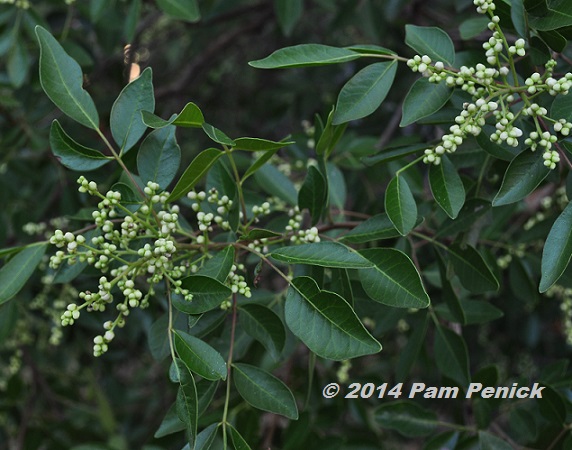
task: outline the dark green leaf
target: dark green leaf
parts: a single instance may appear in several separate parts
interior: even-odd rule
[[[35,30],[40,46],[40,82],[45,93],[60,110],[73,119],[85,126],[95,130],[99,128],[99,117],[94,103],[88,92],[83,89],[83,76],[80,66],[63,49],[56,39],[46,30],[37,25]]]
[[[572,25],[572,3],[565,1],[555,1],[548,4],[547,13],[542,15],[542,17],[529,16],[530,25],[534,28],[541,31],[553,30],[558,28],[567,27]]]
[[[286,141],[278,142],[257,138],[244,137],[242,138],[238,138],[234,140],[235,145],[234,150],[259,151],[271,151],[280,149],[289,145],[294,144],[294,141]]]
[[[197,374],[206,379],[215,381],[219,379],[226,379],[227,373],[226,364],[221,355],[212,347],[203,341],[189,334],[179,330],[174,330],[173,335],[175,347],[179,356],[189,370]]]
[[[343,87],[338,97],[333,119],[333,125],[338,125],[352,120],[356,120],[367,116],[374,112],[381,104],[392,86],[397,67],[396,61],[373,63],[361,70],[348,81]]]
[[[30,56],[22,40],[16,40],[9,53],[6,68],[11,83],[16,89],[22,86],[26,80],[31,61]]]
[[[460,24],[459,29],[460,35],[463,40],[468,40],[473,38],[477,36],[484,31],[487,30],[487,26],[490,20],[488,17],[474,17],[464,21]]]
[[[328,115],[326,123],[321,133],[316,144],[315,149],[317,155],[326,155],[327,158],[334,149],[344,133],[347,127],[347,123],[336,126],[332,124],[335,114],[335,108],[333,108]]]
[[[394,51],[377,45],[363,44],[361,45],[354,45],[346,47],[348,49],[361,54],[368,55],[397,55]]]
[[[416,323],[412,326],[412,330],[408,338],[407,343],[403,349],[400,352],[395,374],[396,379],[406,379],[408,376],[412,368],[418,359],[419,353],[425,342],[428,328],[428,316],[426,315],[420,323]]]
[[[234,146],[235,142],[231,139],[224,133],[222,131],[207,123],[203,123],[202,128],[206,135],[212,140],[217,143],[224,145],[230,146]]]
[[[380,352],[381,346],[371,335],[362,324],[349,304],[340,296],[332,292],[320,290],[315,281],[308,277],[298,277],[293,280],[287,294],[285,308],[285,316],[286,322],[291,331],[307,345],[309,349],[325,359],[342,360]]]
[[[254,175],[257,182],[264,191],[271,195],[274,195],[289,203],[291,205],[297,204],[297,193],[296,189],[291,181],[273,165],[266,164],[259,168]]]
[[[259,60],[249,62],[249,66],[262,69],[290,68],[294,67],[317,66],[321,65],[342,63],[360,58],[361,54],[346,49],[318,44],[302,44],[277,50],[267,57]]]
[[[247,304],[241,306],[239,310],[240,318],[240,322],[247,334],[261,343],[269,352],[274,359],[277,361],[285,343],[285,333],[284,326],[280,318],[271,310],[264,306],[256,304]]]
[[[448,35],[442,29],[435,27],[423,27],[412,25],[406,25],[406,44],[420,55],[427,55],[435,62],[440,61],[449,66],[453,66],[455,61],[455,52],[453,43]]]
[[[213,278],[222,283],[224,283],[230,272],[234,262],[235,252],[234,247],[229,246],[219,251],[204,264],[197,273],[197,275]]]
[[[546,239],[542,255],[541,270],[541,277],[539,289],[541,293],[545,292],[554,285],[564,272],[568,265],[572,256],[572,203],[569,203],[554,223]]]
[[[326,201],[327,189],[326,181],[318,169],[314,166],[309,166],[306,178],[298,193],[298,205],[301,211],[306,208],[309,210],[312,220],[311,224],[314,225],[319,221],[323,208],[324,209]]]
[[[476,138],[477,143],[484,151],[498,159],[506,161],[511,161],[517,156],[519,151],[517,148],[499,145],[491,141],[487,133],[481,132]]]
[[[82,146],[67,135],[57,120],[53,120],[50,130],[50,145],[53,153],[60,163],[71,170],[80,171],[87,171],[94,170],[108,163],[113,158],[105,156],[99,151]]]
[[[429,116],[440,110],[447,102],[451,96],[453,91],[444,83],[434,84],[436,83],[430,83],[428,79],[423,77],[415,81],[408,93],[404,101],[402,109],[402,117],[399,126],[404,127],[413,123],[421,119]]]
[[[181,157],[181,152],[176,140],[175,133],[176,128],[173,126],[155,130],[148,135],[143,142],[137,156],[137,168],[142,181],[146,184],[150,181],[155,182],[159,185],[161,189],[166,189],[168,185],[172,182],[179,168]]]
[[[386,213],[381,213],[370,218],[361,223],[352,230],[343,236],[341,240],[353,243],[362,243],[377,240],[394,238],[401,236],[395,228]]]
[[[479,440],[479,450],[512,450],[513,448],[510,444],[496,436],[492,434],[482,430],[480,430],[478,434]]]
[[[558,95],[554,100],[551,107],[550,112],[550,116],[554,118],[555,120],[564,119],[569,122],[572,121],[572,97],[565,95]]]
[[[143,135],[147,127],[142,121],[141,112],[143,110],[153,112],[155,105],[151,68],[146,68],[139,77],[125,86],[115,101],[111,110],[110,123],[111,132],[115,141],[121,150],[121,154],[125,153],[133,147]]]
[[[198,314],[209,311],[220,305],[222,301],[230,297],[232,291],[226,286],[216,279],[200,275],[193,275],[182,279],[182,288],[188,289],[194,298],[190,301],[185,300],[182,296],[173,295],[173,305],[179,310],[188,314]]]
[[[452,379],[464,387],[468,385],[470,381],[469,368],[469,359],[466,344],[463,338],[449,329],[438,325],[436,329],[434,344],[433,348],[435,361],[441,373],[447,377]]]
[[[404,436],[409,437],[413,437],[426,436],[435,430],[440,423],[436,413],[423,408],[416,403],[405,400],[401,400],[384,404],[378,407],[374,413],[375,420],[384,428],[392,429]]]
[[[227,425],[230,431],[231,440],[235,450],[251,450],[251,448],[240,434],[232,425],[228,424]]]
[[[496,291],[499,287],[498,281],[478,251],[471,246],[467,246],[463,249],[458,245],[451,245],[448,250],[451,261],[456,274],[458,275],[462,285],[471,292],[476,294],[492,290]]]
[[[257,367],[246,364],[236,363],[233,366],[233,378],[238,391],[243,398],[251,405],[259,409],[282,415],[294,420],[298,419],[298,412],[295,400],[293,394],[284,383],[274,376]]]
[[[182,127],[190,127],[199,128],[203,126],[204,122],[204,117],[201,110],[196,104],[192,102],[188,102],[183,109],[179,115],[174,119],[172,123],[177,126]]]
[[[178,416],[176,409],[176,402],[169,409],[159,427],[153,436],[156,438],[160,438],[184,430],[186,427],[185,423],[181,421]]]
[[[436,201],[452,220],[456,218],[465,201],[465,191],[463,183],[455,167],[450,161],[446,155],[442,155],[440,165],[431,165],[429,172],[429,180],[432,193]]]
[[[219,424],[215,423],[210,425],[199,433],[197,436],[195,448],[194,450],[210,450],[215,438],[218,430]],[[185,447],[181,450],[192,450],[192,449]]]
[[[197,433],[198,411],[198,397],[194,378],[185,365],[180,359],[175,359],[174,363],[178,374],[179,389],[176,400],[176,411],[179,418],[185,425],[187,431],[187,435],[190,446],[194,448],[194,443]]]
[[[399,176],[395,176],[390,182],[387,187],[385,195],[385,210],[390,220],[401,235],[405,236],[413,229],[416,224],[417,218],[417,208],[415,200],[405,179]]]
[[[274,0],[274,10],[283,33],[287,36],[289,36],[302,15],[303,9],[303,0]]]
[[[197,0],[156,0],[158,7],[166,14],[176,19],[182,20],[190,22],[195,22],[199,21],[201,17],[198,5]]]
[[[541,154],[525,150],[513,159],[506,171],[501,187],[499,191],[493,200],[492,206],[500,206],[520,201],[534,191],[550,172],[550,169],[544,166],[544,160]]]
[[[373,267],[373,263],[364,258],[357,252],[342,244],[335,242],[318,242],[285,247],[274,250],[271,255],[274,259],[285,262],[289,264],[307,264],[320,266],[324,267],[361,268]]]
[[[15,296],[23,287],[31,276],[42,259],[47,248],[47,243],[37,243],[29,246],[25,248],[9,260],[0,270],[0,305]]]
[[[187,168],[173,189],[167,201],[171,202],[178,199],[189,192],[202,177],[207,173],[210,168],[224,153],[214,148],[210,148],[199,153]]]
[[[270,150],[265,152],[255,161],[251,165],[244,174],[241,179],[241,182],[243,182],[249,177],[266,164],[278,150],[278,149],[274,150]]]
[[[429,306],[430,300],[423,286],[418,272],[413,263],[406,254],[396,249],[384,248],[363,250],[359,253],[376,265],[372,268],[364,269],[358,272],[363,288],[371,299],[389,306],[404,308],[425,308]]]
[[[511,0],[511,17],[514,27],[518,34],[522,38],[528,38],[528,27],[527,23],[528,19],[524,6],[523,0]]]

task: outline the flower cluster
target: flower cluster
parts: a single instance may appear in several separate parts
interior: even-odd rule
[[[555,298],[560,301],[560,308],[563,314],[563,329],[568,345],[572,345],[572,289],[558,285],[554,285],[545,293],[549,297]]]

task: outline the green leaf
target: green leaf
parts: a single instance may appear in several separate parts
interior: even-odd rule
[[[185,430],[186,426],[179,418],[177,414],[176,407],[177,404],[175,402],[167,412],[163,420],[154,435],[154,438],[160,438],[180,431]]]
[[[179,115],[174,119],[172,123],[177,126],[182,127],[191,127],[198,128],[202,127],[205,122],[203,114],[199,107],[193,102],[188,102],[183,109]]]
[[[482,430],[478,431],[479,445],[479,450],[512,450],[513,448],[509,443],[492,434]]]
[[[249,404],[256,408],[278,414],[294,420],[298,419],[298,412],[294,396],[287,386],[280,380],[271,374],[257,367],[241,363],[235,363],[233,366],[233,374],[234,382],[239,393]]]
[[[520,150],[517,148],[500,145],[495,143],[491,141],[489,137],[490,133],[488,132],[482,132],[476,137],[476,141],[479,147],[492,156],[498,159],[506,161],[512,161],[519,154]],[[484,131],[489,131],[485,125]],[[490,131],[492,134],[492,126]]]
[[[394,238],[400,236],[400,234],[395,228],[386,213],[381,213],[370,218],[362,222],[340,239],[352,243],[363,243],[378,240]]]
[[[168,202],[174,201],[187,194],[203,176],[207,173],[210,168],[224,153],[219,150],[214,148],[210,148],[203,151],[197,155],[187,168],[173,189],[167,201]]]
[[[438,111],[447,103],[453,92],[445,83],[441,83],[437,84],[429,82],[428,78],[419,78],[412,86],[407,94],[402,107],[402,117],[399,126],[404,127],[433,114]]]
[[[234,262],[235,252],[234,247],[229,246],[219,251],[204,264],[197,273],[197,275],[213,278],[222,283],[224,283],[230,272]]]
[[[231,424],[227,424],[228,427],[230,431],[231,440],[235,450],[251,450],[251,448],[248,444],[240,434]]]
[[[272,157],[278,150],[278,149],[274,150],[270,150],[265,152],[257,159],[251,165],[244,174],[241,179],[242,184],[249,177],[255,173],[269,161]]]
[[[284,35],[289,36],[302,15],[303,9],[303,0],[274,0],[274,10],[280,26]]]
[[[420,55],[426,55],[430,57],[434,63],[440,61],[449,66],[453,66],[455,61],[455,52],[453,43],[447,33],[436,27],[423,27],[412,25],[406,25],[406,44]]]
[[[572,25],[572,4],[565,0],[563,1],[554,1],[548,4],[546,13],[541,17],[534,17],[533,15],[529,15],[529,21],[532,28],[542,31],[547,31],[559,28],[567,27]],[[546,5],[546,1],[542,3]]]
[[[215,423],[210,425],[200,432],[197,436],[195,448],[194,450],[210,450],[214,441],[219,427],[219,423]],[[181,450],[192,450],[186,446]]]
[[[298,193],[298,205],[301,211],[306,208],[309,210],[312,219],[311,223],[313,227],[319,220],[326,203],[327,197],[327,187],[325,178],[315,166],[309,166],[306,178]]]
[[[0,270],[0,305],[14,297],[23,287],[34,272],[44,255],[48,245],[47,243],[36,243],[25,248],[9,260]]]
[[[201,17],[198,5],[197,0],[156,0],[158,7],[166,14],[176,19],[187,21],[192,23],[199,21]]]
[[[454,269],[464,287],[473,293],[478,294],[493,290],[496,291],[499,287],[499,283],[491,270],[487,265],[478,251],[473,246],[467,246],[463,249],[459,245],[455,244],[448,247],[448,252]]]
[[[526,13],[523,0],[511,0],[511,17],[514,27],[518,34],[522,38],[528,38],[528,17]]]
[[[265,58],[258,60],[249,62],[249,65],[255,68],[264,69],[288,68],[299,67],[316,66],[341,63],[351,61],[360,58],[360,54],[347,49],[340,48],[319,44],[301,44],[277,50]]]
[[[30,56],[22,40],[16,40],[9,53],[6,68],[9,79],[12,85],[16,88],[18,88],[22,86],[26,80],[31,60]]]
[[[457,382],[460,386],[465,387],[469,385],[470,380],[468,351],[464,339],[460,336],[451,330],[442,326],[437,326],[436,329],[434,344],[433,348],[435,361],[441,373]]]
[[[207,123],[203,123],[202,128],[205,133],[212,140],[217,143],[224,145],[231,146],[235,146],[235,142],[231,139],[224,133],[222,131]]]
[[[57,120],[54,120],[51,126],[49,139],[51,148],[54,155],[62,165],[72,170],[79,171],[88,171],[98,169],[109,162],[114,158],[107,157],[100,152],[96,150],[85,147],[73,140],[63,129]]]
[[[348,49],[361,54],[368,55],[396,55],[395,51],[376,45],[364,44],[360,45],[354,45],[346,47]]]
[[[560,119],[564,119],[569,122],[572,121],[572,98],[567,95],[558,95],[552,103],[550,111],[550,115],[556,120]]]
[[[464,21],[460,24],[459,29],[460,35],[463,40],[469,40],[477,36],[484,31],[487,30],[487,26],[490,20],[488,17],[474,17],[476,18],[471,18]]]
[[[429,171],[429,180],[432,193],[436,201],[452,220],[456,218],[465,202],[465,191],[463,183],[454,166],[446,155],[442,155],[440,164],[436,165],[432,164]]]
[[[155,103],[152,79],[152,72],[151,68],[146,68],[139,77],[125,86],[115,101],[111,110],[110,122],[110,126],[113,138],[121,150],[121,154],[125,154],[129,150],[138,142],[145,132],[147,127],[142,121],[141,112],[143,110],[153,112],[155,107]]]
[[[142,181],[146,184],[150,181],[155,182],[159,185],[161,189],[166,189],[174,178],[179,168],[181,157],[181,150],[176,140],[175,133],[176,127],[171,126],[155,130],[146,137],[141,146],[137,156],[137,168]]]
[[[414,227],[417,221],[417,208],[415,200],[405,179],[399,176],[395,176],[390,182],[387,187],[385,195],[385,210],[390,220],[399,233],[404,236],[408,234]]]
[[[271,355],[277,361],[285,343],[285,333],[284,326],[280,318],[270,309],[264,306],[256,304],[247,304],[241,306],[239,310],[240,318],[240,322],[246,333],[261,343],[268,351]]]
[[[387,95],[393,83],[395,77],[397,66],[397,61],[391,61],[371,64],[358,72],[345,84],[339,94],[337,101],[332,124],[336,125],[366,117],[375,111],[381,104]]]
[[[395,375],[396,379],[406,379],[415,363],[418,361],[419,353],[424,345],[426,340],[428,325],[428,315],[426,315],[420,323],[415,323],[411,326],[412,330],[407,340],[407,344],[405,346],[399,353],[398,361],[396,367]]]
[[[374,264],[363,257],[359,253],[338,242],[327,242],[310,243],[293,246],[283,247],[272,251],[271,255],[274,259],[285,262],[289,264],[307,264],[325,267],[356,268],[354,269],[373,267]]]
[[[429,306],[430,300],[423,286],[418,272],[413,263],[406,254],[396,249],[384,248],[362,250],[360,253],[376,265],[372,268],[358,271],[360,280],[364,289],[370,298],[376,301],[390,306],[404,308],[425,308]]]
[[[446,236],[451,236],[471,228],[476,223],[478,219],[489,211],[491,206],[489,202],[483,199],[477,198],[470,198],[465,203],[458,216],[455,220],[449,219],[442,224],[436,234],[435,237]]]
[[[194,448],[194,443],[197,433],[198,411],[198,399],[196,387],[194,379],[192,375],[187,368],[183,361],[177,358],[174,362],[178,374],[179,388],[176,400],[176,410],[178,418],[185,424],[187,431],[187,435],[190,446]]]
[[[215,381],[221,379],[225,380],[227,375],[227,367],[225,362],[221,355],[212,347],[203,341],[181,330],[173,330],[174,343],[177,353],[188,369],[193,372],[206,379]]]
[[[497,206],[506,205],[520,201],[534,191],[539,185],[550,173],[550,169],[544,165],[544,160],[539,153],[525,150],[513,159],[508,167],[503,179],[501,187],[499,191],[493,200],[492,205]]]
[[[564,272],[568,265],[572,256],[572,203],[569,203],[554,223],[546,239],[542,254],[541,267],[541,277],[539,289],[541,293],[545,292],[556,283]]]
[[[382,405],[377,408],[374,413],[375,420],[384,428],[392,429],[396,431],[400,434],[407,437],[414,437],[425,436],[433,432],[440,424],[437,414],[420,406],[412,401],[402,400],[398,401],[394,401]]]
[[[297,204],[297,191],[293,184],[288,177],[281,172],[273,165],[264,165],[255,172],[255,179],[262,189],[269,194],[277,196],[291,205]]]
[[[319,356],[327,359],[338,360],[350,359],[369,354],[378,353],[381,349],[381,345],[371,335],[363,325],[349,304],[340,296],[332,292],[320,290],[315,281],[308,277],[298,277],[292,281],[286,297],[285,310],[285,318],[287,325],[292,332],[305,343],[307,347]]]
[[[181,280],[183,289],[188,289],[194,298],[190,301],[185,300],[182,296],[177,295],[173,295],[173,305],[179,310],[188,314],[198,314],[209,311],[219,306],[221,302],[229,298],[232,292],[229,288],[216,279],[201,275],[191,275]]]
[[[18,318],[19,314],[18,307],[16,301],[7,302],[0,306],[0,345],[4,346],[5,340],[11,336],[18,323]]]
[[[277,150],[295,143],[294,141],[285,141],[277,142],[258,138],[242,137],[234,140],[235,145],[234,150],[259,151],[270,151]]]
[[[89,128],[97,130],[99,126],[99,117],[94,103],[88,92],[83,89],[83,76],[80,65],[68,55],[54,37],[47,30],[37,25],[35,31],[40,47],[40,82],[44,91],[54,104],[63,112],[71,118]]]
[[[332,124],[335,113],[335,108],[333,108],[328,115],[326,123],[319,137],[315,147],[316,154],[321,155],[325,154],[327,158],[331,153],[343,135],[347,127],[347,123],[337,126]]]

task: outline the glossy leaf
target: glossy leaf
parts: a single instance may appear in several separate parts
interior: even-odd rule
[[[362,243],[377,240],[388,239],[401,236],[395,228],[386,213],[381,213],[370,218],[362,222],[342,237],[342,240],[352,243]]]
[[[466,344],[463,338],[451,330],[442,326],[437,326],[436,331],[433,349],[435,361],[441,373],[457,382],[461,387],[467,387],[470,381],[468,352]]]
[[[480,254],[476,249],[470,246],[462,248],[458,245],[451,245],[448,250],[449,256],[456,274],[458,275],[462,285],[467,289],[475,294],[498,290],[499,286],[499,282]]]
[[[246,333],[261,343],[268,351],[275,360],[277,360],[284,346],[286,337],[283,323],[279,317],[270,309],[264,306],[256,304],[247,304],[241,306],[239,310],[240,318],[240,322]]]
[[[177,358],[174,362],[178,375],[179,388],[176,400],[176,411],[179,418],[185,425],[189,444],[194,448],[194,443],[197,433],[198,411],[198,399],[196,387],[194,379],[192,375],[187,368],[183,361]]]
[[[219,251],[204,264],[197,273],[197,275],[213,278],[222,283],[224,283],[229,274],[233,264],[234,263],[235,251],[234,247],[229,246]]]
[[[217,143],[228,146],[234,146],[235,142],[231,139],[224,133],[220,130],[209,124],[205,122],[201,126],[206,135],[212,140]]]
[[[301,211],[306,208],[309,210],[312,220],[311,224],[315,225],[319,220],[326,203],[327,187],[326,181],[320,171],[314,166],[309,166],[306,178],[298,193],[298,205]]]
[[[32,275],[45,254],[47,247],[47,243],[41,243],[28,246],[10,259],[0,270],[0,305],[14,297],[24,286]]]
[[[435,84],[429,82],[427,78],[419,78],[412,86],[406,96],[402,108],[402,117],[399,126],[404,127],[413,123],[421,119],[429,116],[440,110],[446,104],[454,91],[444,83]]]
[[[141,116],[141,110],[153,112],[155,105],[151,68],[146,68],[140,76],[125,86],[115,101],[111,110],[110,122],[110,126],[113,138],[124,154],[134,146],[144,134],[147,128],[143,122]]]
[[[210,148],[199,153],[187,168],[176,184],[167,200],[169,202],[174,201],[187,194],[195,185],[208,171],[211,167],[223,154],[221,151],[214,148]]]
[[[221,304],[221,302],[230,297],[232,293],[230,288],[213,278],[201,275],[192,275],[182,279],[182,288],[188,289],[194,298],[190,301],[185,300],[182,296],[173,295],[173,305],[179,310],[188,314],[198,314],[212,310]]]
[[[390,182],[387,187],[385,195],[385,210],[390,220],[401,235],[405,236],[413,229],[416,224],[417,218],[417,208],[415,200],[405,179],[399,176],[395,176]]]
[[[543,31],[572,26],[572,3],[565,1],[561,1],[559,2],[552,2],[547,5],[545,1],[544,3],[547,7],[547,12],[541,16],[543,17],[536,17],[532,15],[529,15],[529,22],[532,27],[538,30]]]
[[[455,52],[453,43],[448,35],[442,29],[435,27],[424,27],[412,25],[406,25],[406,44],[420,55],[427,55],[432,59],[433,63],[440,61],[449,66],[453,66],[455,61]]]
[[[336,242],[329,242],[310,243],[293,246],[283,247],[272,251],[271,255],[274,259],[285,262],[289,264],[307,264],[325,267],[330,267],[353,268],[358,269],[362,268],[373,267],[374,264],[363,257],[358,253],[346,246]]]
[[[287,36],[289,36],[302,15],[304,6],[303,4],[303,0],[274,0],[274,10],[280,26],[283,32]]]
[[[550,173],[550,169],[544,166],[544,160],[541,154],[525,150],[512,160],[505,173],[501,187],[499,191],[493,200],[492,205],[497,206],[509,204],[520,201],[534,191],[539,185]]]
[[[241,435],[232,425],[228,424],[227,425],[230,431],[230,434],[233,446],[235,450],[251,450],[251,448]]]
[[[381,104],[387,95],[393,83],[397,69],[397,65],[396,61],[371,64],[358,72],[345,84],[339,94],[337,101],[332,123],[336,125],[365,117],[374,112]]]
[[[297,204],[297,191],[293,184],[288,177],[282,173],[273,165],[266,164],[262,166],[255,172],[254,176],[257,182],[263,190],[269,194],[274,195],[278,197],[292,205]]]
[[[399,400],[384,404],[380,406],[375,410],[374,415],[375,421],[380,424],[383,428],[393,429],[403,436],[412,437],[426,436],[435,430],[441,424],[436,413],[422,407],[413,401],[403,400]]]
[[[241,138],[238,138],[234,140],[235,145],[234,150],[259,151],[268,151],[277,150],[284,147],[294,144],[294,141],[284,141],[278,142],[264,139],[256,138],[245,137]]]
[[[150,181],[157,183],[161,189],[166,189],[175,177],[180,165],[181,155],[181,150],[176,140],[175,133],[176,127],[170,126],[161,129],[155,130],[148,135],[143,142],[137,156],[137,169],[142,180],[145,184]]]
[[[97,169],[110,162],[113,158],[105,156],[99,151],[85,147],[73,140],[63,129],[57,120],[53,120],[50,130],[50,146],[54,155],[62,165],[72,170],[79,171],[89,171]]]
[[[376,265],[372,268],[364,269],[358,272],[360,280],[364,289],[370,298],[376,301],[390,306],[402,308],[425,308],[429,306],[430,300],[423,286],[418,272],[410,258],[404,253],[396,249],[384,248],[363,250],[359,253]]]
[[[277,50],[265,58],[258,60],[249,62],[250,66],[261,69],[270,69],[299,67],[316,66],[341,63],[351,61],[360,58],[360,54],[347,49],[340,48],[319,44],[302,44],[284,48]]]
[[[446,155],[442,155],[440,165],[431,165],[429,172],[429,180],[432,193],[436,201],[452,220],[456,218],[465,202],[465,191],[463,183],[454,166]]]
[[[338,360],[350,359],[369,354],[377,353],[381,350],[381,346],[371,335],[363,325],[349,304],[340,296],[332,292],[320,290],[315,281],[308,277],[298,277],[293,280],[287,294],[285,306],[285,319],[288,327],[311,350],[319,356],[327,359]]]
[[[191,127],[198,128],[202,127],[205,122],[203,114],[199,107],[193,102],[188,102],[184,107],[182,111],[176,116],[172,123],[177,126],[182,127]]]
[[[250,365],[236,362],[233,366],[233,379],[239,393],[246,401],[254,407],[263,410],[282,415],[294,420],[298,419],[298,411],[293,394],[283,382],[271,374],[257,367]]]
[[[212,347],[203,341],[183,331],[177,330],[173,330],[173,336],[174,342],[177,353],[188,369],[206,379],[215,381],[221,379],[226,379],[227,373],[226,363],[220,354]]]
[[[91,129],[99,129],[99,117],[94,103],[88,92],[83,89],[83,75],[79,64],[67,54],[55,38],[46,30],[40,26],[36,26],[35,31],[40,47],[40,82],[45,93],[59,109],[71,118]]]
[[[541,293],[545,292],[557,282],[567,267],[572,257],[572,203],[569,203],[554,223],[546,239],[542,254],[541,267],[541,277],[539,289]]]
[[[187,21],[192,23],[200,20],[201,16],[197,0],[156,0],[158,7],[166,14],[176,19]]]

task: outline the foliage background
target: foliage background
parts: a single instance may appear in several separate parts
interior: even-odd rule
[[[168,117],[190,101],[199,104],[211,122],[231,136],[257,136],[277,140],[291,134],[298,144],[280,153],[295,182],[302,182],[308,158],[312,156],[305,130],[314,123],[316,113],[325,118],[344,82],[364,66],[361,61],[319,68],[261,72],[246,64],[284,46],[310,42],[339,46],[363,43],[382,45],[408,57],[414,54],[404,44],[406,24],[441,27],[454,39],[456,49],[466,55],[481,48],[479,42],[462,40],[459,26],[475,16],[471,0],[255,1],[201,0],[201,19],[195,23],[172,18],[150,1],[91,0],[70,3],[44,0],[0,6],[0,247],[5,248],[39,240],[24,231],[24,225],[73,214],[86,205],[76,189],[77,174],[63,168],[49,150],[49,123],[61,114],[42,92],[38,78],[38,49],[33,29],[38,23],[51,31],[84,69],[86,86],[101,111],[108,111],[127,80],[124,45],[132,43],[131,57],[143,67],[152,66],[158,115]],[[166,376],[168,364],[153,359],[148,342],[152,323],[161,315],[160,307],[136,313],[104,358],[93,359],[90,342],[98,321],[86,315],[73,328],[64,330],[60,346],[49,343],[55,301],[90,285],[80,278],[73,287],[44,288],[39,274],[10,302],[0,306],[0,449],[178,449],[184,444],[181,433],[153,438],[177,392]],[[560,211],[557,206],[544,210],[541,200],[561,185],[570,186],[566,172],[554,176],[524,203],[498,208],[481,216],[473,232],[477,240],[526,244],[526,254],[516,253],[508,269],[501,271],[493,261],[508,252],[493,245],[484,253],[501,282],[501,290],[481,297],[496,308],[491,315],[462,326],[474,378],[501,384],[553,379],[555,387],[571,386],[566,362],[571,356],[559,300],[537,294],[541,242]],[[323,400],[320,387],[334,380],[341,364],[318,359],[309,406],[296,423],[246,407],[236,416],[236,426],[254,448],[405,448],[440,448],[478,448],[474,434],[459,438],[453,425],[430,437],[404,437],[375,423],[372,412],[380,400]],[[334,160],[343,171],[344,185],[337,185],[346,210],[369,216],[381,212],[385,188],[401,164],[398,160],[367,167],[358,158],[396,142],[417,143],[436,138],[435,121],[399,128],[400,104],[416,77],[402,64],[390,94],[380,109],[368,118],[351,123]],[[525,405],[518,414],[508,414],[506,403],[492,400],[468,404],[450,400],[424,400],[420,403],[451,424],[475,424],[513,442],[533,448],[567,448],[562,425],[571,421],[569,389],[540,412]],[[444,386],[452,381],[434,367],[431,331],[409,373],[399,370],[400,356],[424,321],[406,310],[358,304],[358,311],[375,322],[373,332],[385,346],[381,353],[352,361],[350,380],[373,383],[424,381],[427,385]],[[295,346],[291,335],[287,355],[274,371],[302,399],[308,384],[307,349]],[[445,302],[434,255],[419,248],[427,289],[437,309]],[[183,167],[208,143],[197,134],[180,134]],[[419,206],[424,211],[431,209],[423,166],[406,174],[415,194],[428,200]],[[455,159],[467,180],[478,170],[483,156],[470,149]],[[507,164],[498,160],[485,175],[490,194],[497,189]],[[238,351],[249,361],[263,361],[263,347],[256,343]],[[65,127],[72,136],[89,141],[95,135],[68,120]],[[270,277],[264,279],[260,290],[270,296],[284,288],[281,282]],[[540,211],[546,219],[522,237],[523,224]],[[200,421],[200,428],[217,419],[217,399]],[[222,324],[214,332],[215,340],[228,338],[228,327]],[[394,246],[410,251],[411,240],[395,239]],[[115,179],[118,174],[100,171],[97,182]],[[299,5],[300,13],[276,13]],[[569,273],[561,283],[572,287]],[[445,107],[444,117],[454,117]]]

